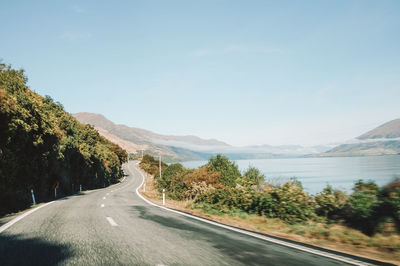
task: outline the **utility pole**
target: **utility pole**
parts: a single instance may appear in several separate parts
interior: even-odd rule
[[[160,178],[161,180],[161,154],[159,157],[159,166]]]

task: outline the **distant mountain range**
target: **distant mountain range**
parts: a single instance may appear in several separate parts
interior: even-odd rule
[[[272,158],[295,157],[303,156],[306,154],[316,154],[332,148],[332,146],[325,146],[305,147],[297,145],[283,145],[277,146],[267,145],[236,147],[215,139],[203,139],[196,136],[176,136],[159,134],[143,129],[121,125],[117,125],[100,114],[81,112],[72,115],[83,123],[92,125],[98,130],[100,134],[124,148],[129,153],[137,154],[142,152],[154,155],[162,155],[168,161],[201,160],[206,160],[211,156],[217,153],[221,153],[232,159],[253,159]]]
[[[263,145],[236,147],[215,139],[203,139],[196,136],[178,136],[157,134],[148,130],[122,125],[117,125],[100,114],[90,113],[78,113],[73,115],[81,122],[92,125],[98,130],[100,134],[124,148],[129,153],[137,154],[142,152],[153,155],[162,155],[165,161],[207,160],[211,156],[218,153],[222,153],[232,159],[255,159],[278,158],[287,158],[311,156],[331,157],[338,156],[359,156],[393,154],[400,154],[400,119],[393,120],[378,127],[352,140],[340,145],[322,145],[310,147],[305,147],[298,145]]]
[[[400,119],[395,119],[384,124],[358,137],[349,143],[342,144],[335,147],[325,152],[320,154],[319,156],[358,156],[381,155],[387,155],[400,154]]]
[[[101,135],[123,147],[127,152],[135,154],[143,152],[147,154],[156,155],[162,155],[166,161],[199,160],[206,159],[207,155],[185,148],[186,146],[190,147],[219,146],[224,147],[230,145],[213,139],[207,140],[194,136],[172,136],[157,134],[150,131],[138,128],[115,124],[100,114],[81,112],[72,115],[82,123],[89,124],[95,127]],[[171,145],[166,145],[167,143],[171,143]]]

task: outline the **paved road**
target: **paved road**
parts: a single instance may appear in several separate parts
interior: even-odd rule
[[[56,201],[36,211],[13,225],[0,234],[0,265],[51,265],[58,264],[95,265],[327,265],[342,265],[342,262],[282,246],[198,221],[149,205],[136,195],[135,190],[142,183],[142,178],[137,169],[135,162],[130,162],[124,171],[129,174],[122,183],[108,188],[88,192]]]

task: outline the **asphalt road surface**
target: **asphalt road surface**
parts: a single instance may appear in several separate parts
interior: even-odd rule
[[[136,162],[131,162],[125,166],[125,171],[128,175],[122,183],[111,187],[87,192],[56,201],[28,215],[0,233],[0,265],[53,265],[57,264],[90,265],[325,265],[343,265],[343,262],[276,244],[189,218],[148,204],[136,194],[136,188],[142,183],[142,177],[137,169]]]

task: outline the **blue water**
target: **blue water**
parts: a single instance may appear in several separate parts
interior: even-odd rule
[[[359,179],[369,180],[373,180],[379,185],[385,185],[396,177],[400,177],[400,155],[390,155],[386,156],[350,157],[301,158],[281,159],[234,160],[242,172],[250,165],[259,169],[266,175],[266,181],[276,184],[281,184],[293,177],[295,177],[302,182],[304,189],[311,194],[315,194],[322,191],[325,186],[329,184],[335,188],[351,192],[355,181]],[[196,168],[207,163],[206,161],[191,161],[182,163],[184,166],[190,168]]]

